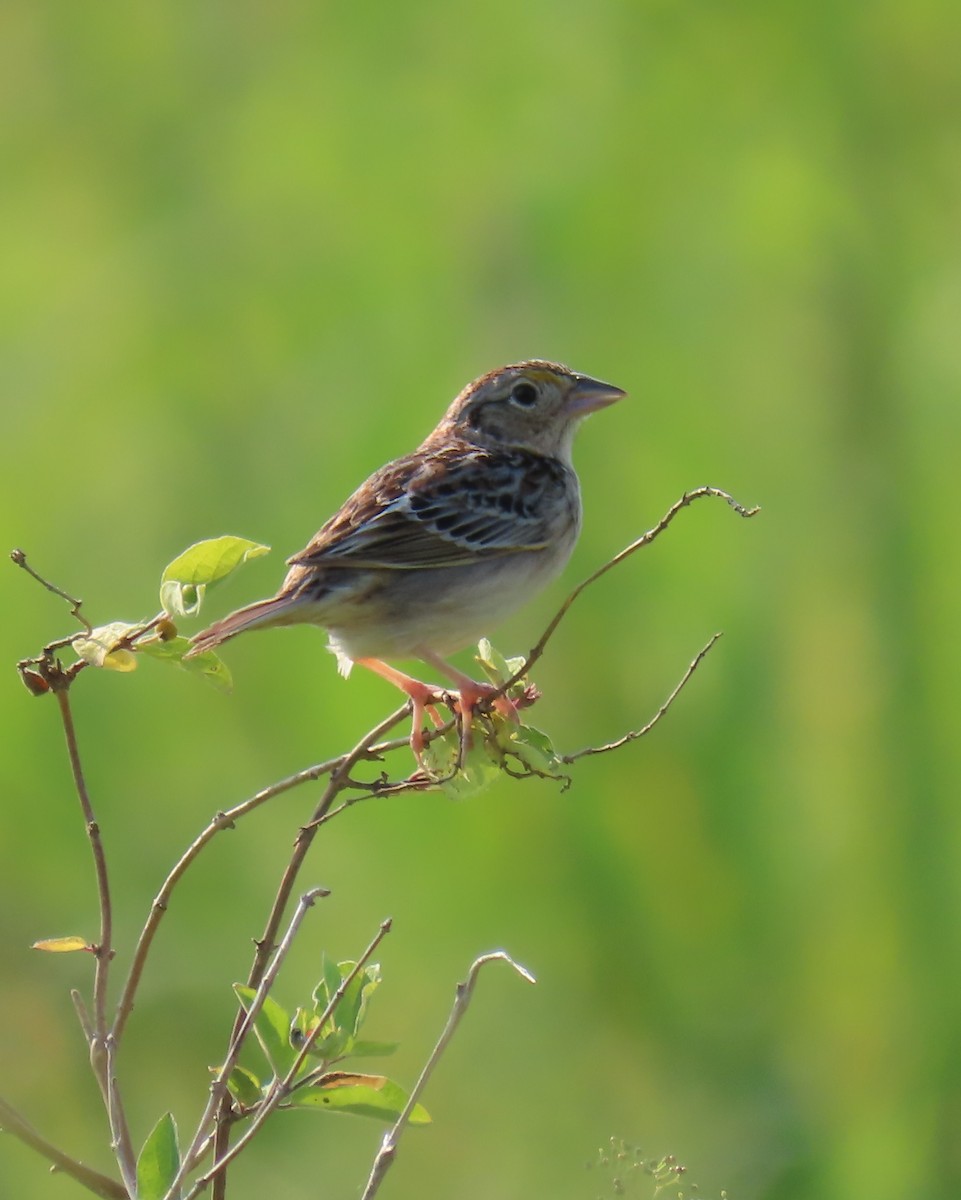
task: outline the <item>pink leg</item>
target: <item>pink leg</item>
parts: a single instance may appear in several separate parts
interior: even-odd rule
[[[472,740],[471,727],[474,709],[480,701],[488,699],[498,690],[492,685],[474,680],[452,666],[428,649],[418,646],[416,654],[454,682],[458,689],[458,708],[461,718],[463,744],[466,749],[470,748]],[[501,715],[514,722],[518,721],[517,710],[514,704],[505,696],[499,695],[493,701],[494,706]]]
[[[434,706],[439,697],[436,689],[399,671],[380,660],[369,658],[357,658],[355,662],[381,676],[405,693],[411,699],[412,713],[412,731],[410,740],[411,748],[419,761],[424,748],[423,728],[425,712],[429,714],[435,727],[441,727],[443,723]]]

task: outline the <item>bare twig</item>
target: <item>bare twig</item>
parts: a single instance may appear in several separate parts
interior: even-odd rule
[[[10,557],[12,561],[26,571],[29,575],[46,589],[64,600],[71,605],[70,611],[72,616],[83,625],[88,634],[92,632],[92,626],[81,611],[83,601],[71,596],[62,589],[51,583],[39,574],[28,562],[25,552],[18,548],[10,552]]]
[[[748,508],[738,502],[728,493],[720,489],[705,485],[683,494],[654,526],[602,565],[573,589],[553,617],[519,669],[483,703],[490,704],[495,697],[503,694],[528,674],[531,668],[542,656],[548,642],[574,602],[585,590],[609,571],[639,550],[654,541],[672,522],[680,511],[699,499],[706,497],[715,497],[723,499],[743,518],[751,518],[761,510],[758,506]]]
[[[112,907],[106,859],[98,823],[95,816],[84,776],[69,698],[69,683],[54,688],[60,711],[75,788],[79,799],[95,866],[100,912],[100,931],[98,943],[94,948],[95,964],[92,1017],[87,1020],[93,1031],[89,1043],[91,1065],[99,1085],[107,1112],[117,1159],[125,1185],[133,1194],[136,1187],[136,1160],[112,1068],[112,1038],[107,1027],[106,1008],[110,963],[114,953],[112,945]]]
[[[250,987],[258,987],[291,894],[295,886],[297,876],[315,835],[321,818],[327,813],[336,797],[349,779],[351,770],[357,762],[370,756],[370,747],[388,731],[401,721],[409,711],[409,705],[405,704],[368,732],[331,772],[328,782],[310,819],[298,832],[291,857],[285,869],[262,937],[257,943],[257,949],[247,982]]]
[[[722,635],[719,631],[713,635],[708,642],[698,653],[688,666],[684,674],[654,715],[641,728],[629,732],[613,742],[601,746],[585,748],[573,753],[560,756],[560,760],[567,765],[583,757],[600,754],[618,749],[644,736],[652,730],[666,714],[697,668]]]
[[[94,1194],[107,1200],[129,1200],[130,1193],[120,1182],[100,1173],[67,1155],[40,1135],[28,1121],[6,1101],[0,1098],[0,1129],[5,1130],[53,1164],[52,1169],[68,1175]]]
[[[471,965],[467,979],[457,985],[454,1004],[445,1026],[420,1075],[410,1094],[408,1101],[393,1127],[385,1136],[374,1162],[366,1185],[361,1200],[372,1200],[379,1188],[384,1177],[396,1158],[398,1142],[414,1109],[434,1069],[439,1061],[469,1005],[479,972],[487,963],[498,960],[506,961],[523,979],[532,984],[536,982],[532,974],[513,960],[505,951],[496,951],[478,957]]]
[[[253,796],[224,812],[218,812],[183,854],[168,875],[152,904],[149,916],[142,931],[134,953],[128,977],[118,1004],[113,1031],[115,1040],[119,1042],[132,1009],[148,953],[159,925],[167,909],[173,890],[188,868],[217,833],[233,827],[235,822],[270,800],[298,786],[321,778],[342,765],[345,756],[341,755],[300,771],[259,791]]]
[[[96,962],[94,989],[93,1022],[96,1037],[103,1040],[107,1032],[106,1009],[106,994],[110,961],[113,955],[112,940],[112,909],[106,860],[99,828],[93,810],[83,771],[67,688],[57,689],[57,696],[75,787],[82,811],[94,861],[100,909],[100,932],[98,944],[94,947]]]
[[[85,1001],[78,989],[71,989],[70,996],[85,1038],[89,1045],[94,1036],[94,1030]]]
[[[246,984],[258,989],[285,911],[301,868],[319,827],[318,822],[329,810],[357,762],[371,757],[371,748],[410,712],[410,704],[404,704],[367,733],[343,759],[341,763],[332,773],[310,820],[298,832],[291,857],[285,869],[262,937],[257,943],[253,963]],[[214,1161],[220,1161],[225,1157],[229,1138],[229,1096],[223,1096],[214,1142]],[[212,1200],[224,1200],[226,1192],[226,1172],[222,1170],[213,1179]],[[243,1007],[238,1010],[231,1041],[235,1041],[243,1022]]]

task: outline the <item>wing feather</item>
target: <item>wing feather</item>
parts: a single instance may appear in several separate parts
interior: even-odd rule
[[[572,470],[560,461],[523,450],[496,453],[463,445],[397,460],[376,473],[332,517],[304,550],[289,560],[290,565],[408,570],[450,567],[548,546],[559,529],[567,526],[572,505],[578,506],[577,482]]]

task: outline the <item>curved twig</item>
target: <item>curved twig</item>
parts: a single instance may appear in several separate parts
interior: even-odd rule
[[[642,726],[605,745],[594,747],[588,747],[573,753],[559,756],[561,762],[569,764],[583,757],[605,753],[618,749],[644,736],[652,730],[666,714],[697,668],[723,634],[719,632],[713,635],[688,666],[684,674],[654,715]]]
[[[699,499],[706,497],[715,497],[723,499],[743,518],[754,517],[760,510],[760,506],[746,507],[721,489],[706,485],[684,493],[654,526],[611,558],[575,587],[566,598],[526,657],[521,667],[486,700],[488,704],[504,693],[527,675],[532,667],[542,656],[548,642],[574,602],[585,590],[609,571],[639,550],[652,542],[668,528],[680,511]]]
[[[28,563],[26,553],[21,549],[17,548],[10,552],[10,557],[12,561],[23,569],[36,581],[49,591],[66,601],[71,607],[70,611],[72,616],[83,625],[88,635],[92,632],[92,625],[81,612],[83,601],[70,595],[44,578]]]
[[[444,1028],[428,1058],[402,1112],[396,1122],[385,1136],[373,1163],[361,1200],[372,1200],[379,1188],[384,1177],[396,1158],[398,1142],[414,1109],[429,1079],[468,1008],[480,970],[488,963],[494,961],[506,961],[523,979],[532,984],[536,983],[535,977],[504,951],[495,951],[478,957],[471,965],[467,979],[457,985],[454,1003]]]

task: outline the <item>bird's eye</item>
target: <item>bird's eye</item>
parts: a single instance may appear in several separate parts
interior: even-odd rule
[[[538,398],[538,392],[536,388],[532,383],[522,380],[515,385],[510,394],[510,400],[515,404],[523,408],[530,408],[535,404]]]

